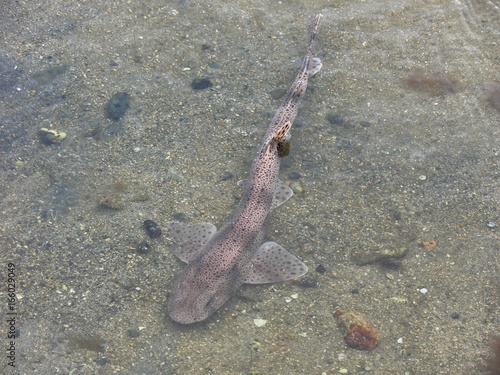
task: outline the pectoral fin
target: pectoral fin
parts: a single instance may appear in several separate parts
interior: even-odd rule
[[[266,242],[260,246],[252,262],[251,266],[244,274],[244,283],[255,284],[279,282],[299,277],[307,273],[308,269],[306,265],[293,255],[288,252],[282,247],[274,242]]]
[[[182,223],[172,221],[166,223],[170,230],[171,242],[173,247],[172,251],[178,258],[187,263],[188,263],[199,255],[208,241],[213,237],[217,230],[213,224],[207,222],[194,224],[180,224]]]
[[[274,197],[273,196],[272,209],[273,209],[279,206],[284,203],[293,196],[293,190],[289,187],[282,181],[278,179],[275,186]]]
[[[320,59],[316,57],[312,58],[311,59],[308,66],[308,72],[310,77],[314,76],[314,75],[320,71],[322,67],[322,63]]]

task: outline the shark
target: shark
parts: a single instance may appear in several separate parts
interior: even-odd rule
[[[275,242],[263,242],[271,211],[286,201],[293,195],[293,190],[278,178],[281,158],[288,154],[289,148],[290,131],[302,100],[305,94],[309,79],[321,70],[322,64],[320,59],[313,56],[313,46],[322,14],[318,14],[309,25],[309,43],[299,71],[272,120],[255,155],[252,166],[247,179],[238,183],[243,191],[239,204],[222,227],[218,231],[215,225],[207,222],[188,224],[172,221],[167,223],[173,253],[187,265],[174,281],[168,300],[167,307],[169,317],[179,324],[190,324],[203,321],[216,311],[245,284],[259,284],[279,282],[297,278],[307,273],[308,269],[304,263]]]

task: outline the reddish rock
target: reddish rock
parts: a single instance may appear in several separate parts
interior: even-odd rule
[[[345,312],[341,310],[337,310],[334,314],[335,319],[346,329],[344,336],[344,340],[349,347],[359,350],[365,350],[370,351],[376,348],[379,344],[380,334],[361,314],[353,311],[349,311]]]

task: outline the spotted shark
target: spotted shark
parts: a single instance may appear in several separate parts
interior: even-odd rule
[[[238,205],[225,224],[219,230],[212,224],[207,222],[188,225],[173,221],[167,223],[174,254],[188,265],[175,280],[167,304],[169,316],[175,321],[182,324],[189,324],[205,320],[223,305],[230,297],[236,293],[242,284],[257,284],[278,282],[297,278],[307,273],[308,269],[306,265],[275,242],[263,242],[266,227],[272,210],[286,201],[293,195],[292,190],[278,178],[280,159],[288,153],[289,146],[290,130],[306,91],[308,80],[320,70],[322,65],[320,59],[313,56],[313,45],[322,15],[316,15],[309,28],[309,43],[300,70],[270,124],[254,159],[248,178],[239,184],[243,190],[243,195]]]

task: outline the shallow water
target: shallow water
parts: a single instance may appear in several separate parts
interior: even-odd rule
[[[492,105],[499,74],[500,4],[490,1],[455,1],[339,2],[328,6],[316,1],[284,3],[252,2],[213,3],[179,2],[80,2],[73,4],[57,1],[7,5],[0,19],[3,44],[0,54],[0,158],[2,223],[0,233],[2,265],[15,264],[17,301],[16,369],[10,368],[2,357],[4,373],[47,374],[129,374],[335,374],[343,368],[354,374],[482,374],[492,334],[499,333],[498,203],[499,111]],[[307,24],[316,13],[324,14],[315,49],[324,66],[310,86],[292,133],[291,153],[283,160],[282,179],[303,191],[274,212],[268,236],[309,265],[308,288],[299,282],[246,287],[206,323],[180,327],[167,318],[165,306],[173,278],[184,266],[168,250],[168,233],[149,239],[141,223],[150,218],[164,228],[165,221],[181,217],[191,222],[210,221],[220,227],[241,196],[235,182],[246,177],[254,151],[280,101],[271,97],[271,91],[289,89],[307,45]],[[379,347],[369,353],[348,348],[333,314],[337,308],[362,312],[382,334]],[[105,105],[118,91],[130,94],[130,107],[118,122],[106,118]],[[400,253],[407,253],[402,259],[359,265],[354,262],[386,251]],[[67,133],[67,138],[50,146],[41,142],[38,133],[42,127]],[[209,78],[214,87],[196,92],[189,87],[195,78]],[[136,247],[145,240],[153,247],[148,254],[137,254]],[[255,317],[269,321],[261,328],[254,324]],[[421,244],[434,240],[438,246],[427,249]],[[302,175],[295,183],[289,176],[292,171]],[[322,264],[324,273],[314,271]]]

